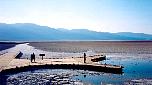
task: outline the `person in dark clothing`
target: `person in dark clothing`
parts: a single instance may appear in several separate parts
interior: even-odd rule
[[[33,59],[33,54],[31,54],[31,59],[30,57],[32,63]]]
[[[84,63],[86,63],[86,53],[84,53]]]
[[[33,59],[35,63],[35,54],[33,52]]]
[[[33,59],[35,63],[35,54],[33,54],[35,53],[31,54],[31,62],[33,62]]]

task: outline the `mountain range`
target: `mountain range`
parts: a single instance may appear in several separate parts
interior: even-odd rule
[[[41,41],[60,40],[152,40],[152,35],[148,34],[141,33],[123,32],[116,33],[102,32],[98,32],[85,29],[75,29],[69,30],[62,28],[57,29],[48,27],[49,26],[42,26],[30,23],[20,23],[12,24],[0,23],[0,41]]]

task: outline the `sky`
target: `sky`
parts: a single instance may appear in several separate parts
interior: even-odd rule
[[[128,32],[143,33],[152,34],[152,0],[0,0],[0,23],[6,23],[10,24],[15,23],[32,23],[45,26],[48,26],[52,28],[57,28],[76,29],[87,29],[95,31],[106,32],[110,32],[114,33],[119,32]]]

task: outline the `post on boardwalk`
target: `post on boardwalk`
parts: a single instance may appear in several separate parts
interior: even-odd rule
[[[84,63],[86,63],[86,53],[84,53]]]
[[[43,61],[43,57],[46,55],[44,54],[40,54],[38,55],[42,57],[42,59]]]

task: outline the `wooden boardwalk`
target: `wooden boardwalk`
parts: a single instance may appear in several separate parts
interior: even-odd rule
[[[4,55],[3,59],[2,57],[2,62],[0,62],[2,64],[1,67],[1,72],[11,72],[13,69],[14,73],[15,71],[19,71],[27,69],[29,70],[35,68],[53,68],[60,69],[58,68],[65,69],[76,69],[87,70],[96,71],[112,73],[122,74],[122,68],[124,67],[120,66],[112,65],[99,64],[96,62],[92,62],[91,59],[97,58],[100,56],[96,57],[98,56],[92,57],[87,57],[87,63],[83,63],[83,59],[82,57],[68,58],[60,59],[62,58],[58,59],[46,59],[42,60],[37,58],[35,63],[31,63],[30,60],[26,59],[15,59],[15,58],[19,52],[14,52],[12,53],[11,53]]]

